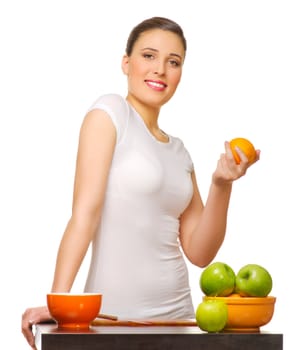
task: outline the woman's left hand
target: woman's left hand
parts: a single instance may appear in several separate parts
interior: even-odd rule
[[[218,160],[216,169],[213,174],[213,182],[216,184],[224,184],[231,183],[236,180],[245,175],[248,168],[253,164],[257,162],[260,158],[260,150],[256,150],[256,159],[252,163],[248,161],[248,159],[244,153],[239,149],[237,151],[239,155],[241,160],[239,164],[237,164],[234,158],[230,147],[230,143],[227,141],[225,141],[225,153],[221,154],[220,159]]]

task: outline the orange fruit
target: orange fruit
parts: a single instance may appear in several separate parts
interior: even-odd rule
[[[235,160],[237,164],[239,164],[241,160],[239,155],[238,154],[235,149],[236,146],[239,147],[246,156],[248,159],[249,163],[251,163],[255,160],[256,156],[256,151],[253,144],[247,139],[245,138],[237,137],[239,138],[235,138],[230,141],[230,146]]]

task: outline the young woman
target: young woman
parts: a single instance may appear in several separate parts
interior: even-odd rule
[[[127,77],[128,89],[126,98],[113,94],[104,95],[97,100],[89,110],[81,126],[75,178],[72,214],[64,233],[59,249],[52,288],[52,292],[69,292],[88,248],[92,243],[92,258],[85,288],[86,292],[101,292],[104,296],[103,313],[114,314],[122,318],[144,319],[149,318],[182,319],[195,318],[188,278],[188,273],[183,254],[196,266],[204,267],[212,261],[223,242],[226,230],[227,214],[233,181],[243,176],[250,165],[244,154],[239,150],[241,164],[236,164],[228,142],[225,142],[225,153],[221,155],[213,174],[207,201],[203,204],[198,188],[192,161],[181,140],[161,130],[158,121],[161,107],[172,98],[180,81],[186,52],[186,41],[181,28],[177,23],[165,18],[157,17],[145,20],[133,29],[128,39],[125,55],[122,60],[122,70]],[[50,319],[47,306],[26,309],[22,319],[22,330],[30,346],[34,347],[32,325]],[[257,161],[261,152],[257,151]]]

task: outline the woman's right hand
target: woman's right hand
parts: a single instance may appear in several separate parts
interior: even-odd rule
[[[32,349],[36,349],[35,342],[35,338],[32,329],[33,325],[43,322],[50,321],[52,318],[47,307],[48,306],[42,306],[40,307],[35,307],[26,309],[24,313],[22,315],[22,332],[27,341],[32,348]]]

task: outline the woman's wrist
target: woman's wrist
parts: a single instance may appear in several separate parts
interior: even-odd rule
[[[232,188],[233,180],[227,180],[221,177],[216,176],[215,173],[214,173],[212,177],[212,185],[223,190],[227,190]]]

